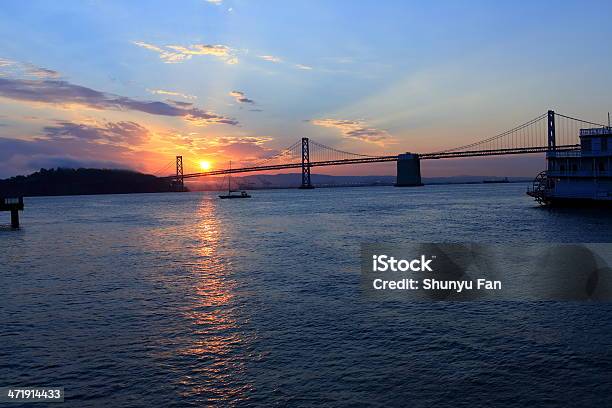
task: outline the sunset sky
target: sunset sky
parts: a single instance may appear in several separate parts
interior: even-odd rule
[[[343,150],[372,155],[433,151],[478,140],[533,118],[549,108],[601,122],[612,107],[612,40],[612,2],[525,2],[289,1],[203,0],[168,1],[3,1],[0,16],[0,178],[32,172],[42,167],[111,167],[156,172],[180,154],[185,156],[187,171],[203,160],[220,169],[230,160],[241,162],[269,156],[305,136]],[[443,161],[426,164],[425,176],[469,174],[502,175],[532,175],[545,164],[534,157]],[[327,174],[394,174],[393,164],[316,169]]]

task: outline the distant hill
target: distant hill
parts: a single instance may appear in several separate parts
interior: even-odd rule
[[[0,180],[0,196],[45,196],[68,195],[111,194],[134,193],[167,192],[172,190],[169,181],[153,176],[127,170],[93,169],[87,169],[83,168],[75,169],[58,168],[48,170],[44,169],[26,176],[18,176]]]
[[[78,169],[59,168],[48,170],[44,169],[26,176],[17,176],[0,181],[0,196],[46,196],[137,193],[168,192],[173,190],[168,180],[128,170],[96,169]],[[288,173],[284,174],[258,174],[232,177],[232,188],[252,190],[256,189],[297,188],[301,182],[301,173]],[[319,174],[312,174],[312,183],[317,187],[325,187],[393,185],[396,177],[391,175],[373,176],[338,176]],[[222,177],[205,177],[187,183],[190,190],[214,190],[221,191],[227,189],[227,179]],[[423,178],[423,183],[428,184],[480,183],[486,180],[495,179],[495,177],[473,176],[464,176]],[[510,177],[509,182],[530,181],[532,178]]]
[[[283,174],[269,174],[237,176],[232,176],[232,187],[238,189],[262,189],[285,188],[297,188],[301,183],[301,173],[285,173]],[[397,176],[391,175],[367,176],[339,176],[320,174],[312,174],[311,181],[317,187],[367,186],[389,186],[394,184]],[[423,177],[423,184],[450,184],[481,183],[485,180],[503,179],[502,177],[461,175],[463,176],[439,177]],[[202,191],[227,189],[227,179],[220,177],[205,177],[189,182],[190,189]],[[509,182],[518,182],[531,181],[533,178],[517,177],[508,177]]]
[[[259,189],[295,188],[301,185],[301,173],[285,173],[281,174],[254,174],[242,176],[232,176],[232,188],[248,190]],[[395,181],[395,176],[336,176],[320,174],[312,174],[311,179],[312,183],[318,187],[380,185],[392,185]],[[204,177],[193,181],[189,180],[188,186],[193,190],[206,191],[227,190],[227,178],[220,176],[216,177]]]

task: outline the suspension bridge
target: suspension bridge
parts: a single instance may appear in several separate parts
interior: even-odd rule
[[[301,169],[302,179],[300,188],[313,188],[311,181],[311,168],[318,167],[385,162],[397,162],[397,179],[396,186],[416,186],[421,185],[420,161],[454,158],[543,153],[549,155],[564,151],[579,150],[579,129],[586,127],[606,127],[604,125],[549,111],[538,116],[509,130],[478,141],[444,150],[424,153],[404,153],[396,155],[374,156],[348,152],[324,145],[305,137],[274,155],[239,167],[189,173],[184,171],[183,156],[176,156],[176,160],[166,166],[176,165],[174,174],[162,177],[170,180],[177,191],[184,191],[184,180],[202,177],[240,173],[249,173],[274,170],[293,169]]]

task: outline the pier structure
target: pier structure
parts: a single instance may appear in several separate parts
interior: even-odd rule
[[[0,211],[11,211],[11,227],[16,229],[19,228],[19,215],[18,211],[23,211],[24,207],[23,197],[0,197]]]
[[[407,152],[407,153],[398,155],[397,160],[397,173],[395,186],[399,187],[422,186],[419,155]]]

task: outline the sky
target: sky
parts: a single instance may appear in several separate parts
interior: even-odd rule
[[[33,172],[43,167],[85,167],[128,168],[143,172],[171,174],[174,157],[183,154],[187,171],[196,171],[203,160],[215,168],[226,168],[228,160],[244,164],[275,155],[304,136],[341,150],[372,155],[435,151],[469,143],[502,132],[551,109],[601,123],[612,108],[611,1],[575,1],[492,2],[488,1],[298,1],[210,0],[160,1],[3,1],[0,13],[0,178]],[[533,176],[545,166],[540,156],[485,159],[442,160],[423,162],[425,176],[479,175]],[[316,169],[327,174],[395,174],[393,163]]]

